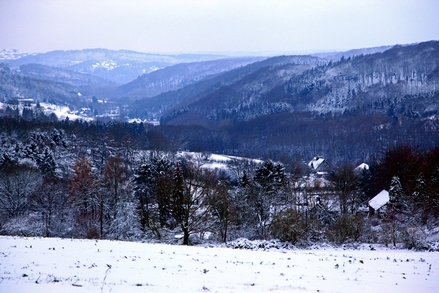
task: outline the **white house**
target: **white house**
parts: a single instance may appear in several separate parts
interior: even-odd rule
[[[330,170],[330,166],[329,164],[324,158],[320,157],[314,157],[308,164],[309,167],[319,175],[327,175]]]
[[[354,169],[355,171],[360,172],[364,170],[369,170],[369,165],[365,163],[363,163],[361,164]]]
[[[370,200],[369,201],[369,208],[370,206],[373,210],[374,211],[370,210],[371,213],[369,214],[373,214],[376,210],[377,211],[389,202],[389,195],[388,191],[384,190],[383,190]]]

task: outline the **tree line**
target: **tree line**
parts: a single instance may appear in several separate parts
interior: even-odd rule
[[[304,162],[292,161],[287,164],[267,159],[261,162],[249,160],[237,160],[229,164],[228,169],[214,169],[206,167],[207,154],[190,155],[184,152],[159,150],[147,150],[153,141],[160,141],[160,135],[146,135],[149,126],[122,124],[86,124],[68,121],[63,129],[58,129],[46,121],[34,128],[22,121],[21,127],[17,128],[3,124],[0,151],[0,230],[2,234],[53,237],[95,238],[132,240],[153,239],[173,242],[178,234],[185,245],[201,239],[225,242],[241,237],[252,239],[278,239],[304,245],[321,241],[330,241],[338,244],[356,241],[391,244],[403,243],[408,247],[421,247],[429,235],[424,233],[436,226],[439,213],[439,147],[424,152],[402,144],[390,148],[370,164],[370,170],[355,170],[351,163],[333,164],[327,174],[323,176],[313,173]],[[372,216],[366,202],[383,189],[389,190],[390,202]]]

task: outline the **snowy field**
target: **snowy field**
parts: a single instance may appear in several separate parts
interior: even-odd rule
[[[418,252],[399,250],[345,250],[341,249],[256,251],[221,248],[190,247],[110,241],[106,241],[5,237],[0,237],[0,293],[19,292],[147,292],[277,292],[424,292],[439,292],[439,252]]]

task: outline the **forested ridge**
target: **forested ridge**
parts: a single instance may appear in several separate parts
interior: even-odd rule
[[[179,151],[180,144],[168,133],[169,129],[141,123],[32,120],[0,117],[0,230],[2,234],[34,236],[117,239],[134,240],[157,240],[175,243],[175,235],[181,235],[181,242],[185,244],[195,243],[210,235],[209,241],[228,241],[241,237],[252,239],[276,239],[302,245],[329,241],[338,244],[353,242],[382,243],[388,245],[403,245],[409,248],[428,248],[429,242],[435,234],[439,215],[439,147],[435,146],[419,148],[409,144],[384,144],[382,150],[369,157],[370,170],[355,170],[358,162],[326,157],[329,166],[326,175],[319,175],[306,164],[311,158],[279,154],[275,161],[266,156],[262,161],[235,159],[228,163],[228,168],[210,168],[206,163],[210,156],[209,149],[201,149],[198,154]],[[386,207],[373,214],[369,213],[367,202],[384,188],[389,191],[390,200]]]

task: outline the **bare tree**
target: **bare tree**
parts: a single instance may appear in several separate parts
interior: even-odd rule
[[[118,156],[114,157],[110,157],[104,167],[102,178],[102,188],[98,194],[99,212],[100,232],[101,238],[104,233],[104,222],[107,217],[110,222],[117,218],[118,210],[118,205],[121,199],[127,195],[126,188],[127,177],[126,176],[126,168],[122,159]]]
[[[361,202],[359,188],[359,177],[354,171],[352,167],[348,165],[342,165],[330,174],[330,180],[335,192],[338,197],[341,215],[345,215],[349,213],[354,214],[358,207]]]
[[[35,192],[42,182],[42,177],[39,171],[31,165],[12,165],[2,169],[0,173],[0,211],[2,215],[2,219],[5,220],[15,217],[25,215],[29,209],[29,197]]]
[[[30,202],[31,208],[34,212],[41,213],[43,225],[44,225],[44,237],[59,236],[66,232],[62,224],[65,220],[67,209],[66,205],[67,199],[66,195],[68,191],[67,184],[65,180],[55,177],[49,176],[43,178],[43,182],[36,191],[31,195]]]
[[[181,163],[178,162],[174,172],[174,186],[171,198],[171,214],[177,225],[179,225],[183,233],[183,245],[189,245],[189,235],[196,232],[201,232],[206,229],[209,222],[209,217],[208,198],[213,189],[214,177],[210,171],[188,162],[184,171],[183,170]]]
[[[96,200],[97,190],[98,185],[94,172],[93,174],[92,163],[87,158],[83,157],[78,159],[73,167],[73,175],[69,182],[69,188],[70,192],[68,196],[69,202],[73,205],[78,231],[81,236],[85,236],[89,238],[94,238],[99,237],[99,232],[96,224],[97,224],[99,216],[99,207]]]
[[[230,184],[225,180],[218,182],[208,199],[209,207],[213,222],[217,231],[218,231],[222,241],[226,242],[228,237],[228,233],[231,225],[237,220],[237,209],[231,194],[233,192]]]

